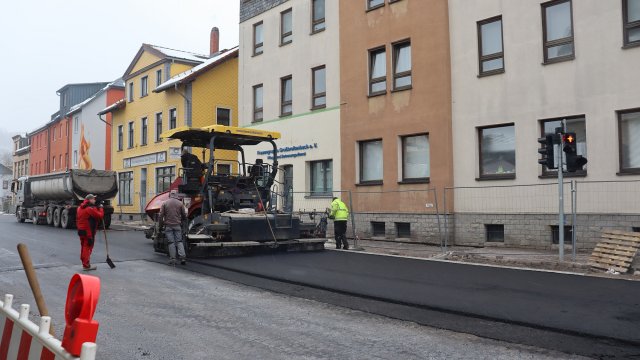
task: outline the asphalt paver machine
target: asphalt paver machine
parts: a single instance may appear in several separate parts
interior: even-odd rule
[[[187,208],[188,220],[183,227],[185,247],[189,257],[202,257],[246,254],[267,248],[290,251],[309,251],[324,250],[325,239],[309,237],[315,225],[303,223],[298,215],[278,209],[276,205],[279,194],[273,189],[278,169],[278,150],[275,141],[280,138],[280,133],[276,132],[219,125],[213,125],[201,128],[180,127],[161,134],[163,138],[174,139],[182,143],[181,150],[187,149],[190,153],[185,155],[187,166],[180,168],[177,179],[172,183],[168,191],[158,195],[148,203],[145,210],[155,225],[146,230],[147,237],[153,239],[155,252],[167,253],[167,241],[158,224],[158,216],[161,205],[170,195],[181,197]],[[245,148],[258,146],[265,143],[270,144],[273,149],[268,163],[259,158],[252,165],[245,160]],[[233,152],[235,159],[216,159],[216,150],[228,150]],[[201,154],[201,160],[193,160],[195,154]]]

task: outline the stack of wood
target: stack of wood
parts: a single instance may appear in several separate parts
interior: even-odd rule
[[[612,270],[621,273],[625,273],[629,272],[634,259],[640,252],[640,233],[607,230],[603,232],[602,239],[595,248],[590,258],[590,266],[596,269],[608,271]]]

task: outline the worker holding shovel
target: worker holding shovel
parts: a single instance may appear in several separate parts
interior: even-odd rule
[[[86,271],[95,270],[96,266],[90,264],[90,259],[94,244],[96,231],[99,224],[104,216],[104,211],[102,205],[96,206],[96,198],[94,194],[89,194],[85,197],[85,201],[80,206],[77,211],[76,219],[77,223],[78,234],[80,238],[81,246],[81,252],[80,257],[82,262],[83,270]]]

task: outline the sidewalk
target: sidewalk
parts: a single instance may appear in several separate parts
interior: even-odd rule
[[[112,218],[111,227],[110,225],[110,230],[121,231],[133,230],[136,231],[142,231],[153,224],[151,221],[140,221],[142,220],[126,221],[117,220],[114,218]]]
[[[355,251],[360,251],[370,253],[450,261],[521,268],[543,270],[570,272],[613,278],[620,278],[640,280],[640,274],[609,274],[602,271],[593,270],[588,263],[591,252],[577,252],[575,261],[572,261],[572,254],[570,249],[566,247],[564,261],[559,261],[558,250],[542,250],[504,247],[486,247],[482,248],[453,246],[448,246],[446,252],[438,246],[424,244],[404,243],[394,241],[368,240],[358,239]],[[335,242],[332,238],[326,244],[327,249],[335,248]],[[349,239],[350,243],[353,247],[353,239]]]

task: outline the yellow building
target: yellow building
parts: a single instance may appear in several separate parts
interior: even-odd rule
[[[202,55],[150,45],[144,43],[123,75],[126,85],[125,98],[104,109],[100,114],[113,113],[112,134],[112,167],[119,175],[119,195],[115,200],[116,214],[124,214],[123,220],[131,219],[134,214],[142,214],[148,201],[157,194],[167,190],[178,174],[181,144],[174,140],[161,139],[160,133],[181,126],[204,126],[216,123],[216,108],[228,108],[231,118],[237,113],[237,50],[232,64],[220,63],[199,72],[198,81],[201,85],[195,86],[195,77],[189,77],[192,73],[219,58],[221,52],[213,51],[212,56]],[[224,64],[225,71],[214,71],[222,75],[219,79],[208,74],[214,68]],[[211,109],[210,114],[205,114],[207,106]],[[217,82],[209,86],[205,85],[209,82]],[[164,91],[157,90],[164,85]]]
[[[165,93],[169,95],[180,94],[187,94],[191,108],[192,119],[191,123],[193,127],[202,127],[214,124],[230,126],[238,126],[238,46],[229,50],[224,50],[201,64],[185,72],[174,77],[154,90],[155,93]],[[237,172],[237,151],[215,151],[215,171],[221,173]]]

